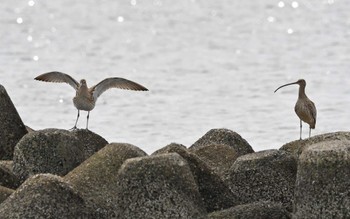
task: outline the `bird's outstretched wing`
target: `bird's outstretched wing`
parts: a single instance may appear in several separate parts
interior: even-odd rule
[[[141,85],[135,82],[123,78],[119,78],[116,77],[112,78],[107,78],[103,80],[94,86],[90,88],[90,90],[93,94],[94,99],[96,100],[102,93],[111,88],[117,88],[130,90],[141,91],[148,91],[148,89]]]
[[[38,80],[48,82],[64,83],[68,83],[71,86],[76,90],[78,89],[79,83],[73,78],[70,75],[63,73],[55,71],[54,72],[50,72],[42,74],[36,77],[35,80]]]

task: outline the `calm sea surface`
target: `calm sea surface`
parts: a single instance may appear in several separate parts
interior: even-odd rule
[[[140,147],[149,153],[172,142],[180,143],[189,146],[210,129],[223,127],[236,131],[252,145],[255,150],[278,148],[285,143],[299,138],[299,120],[294,111],[298,89],[297,85],[284,88],[274,95],[273,91],[279,86],[303,78],[307,81],[306,93],[314,101],[318,110],[318,119],[313,135],[350,129],[350,2],[345,0],[321,0],[289,1],[267,0],[251,1],[229,0],[127,0],[119,1],[109,0],[61,1],[27,0],[2,1],[0,23],[0,82],[7,90],[25,124],[35,129],[54,128],[68,129],[74,125],[77,112],[72,103],[75,92],[69,85],[38,82],[32,79],[39,74],[55,70],[68,73],[77,80],[84,78],[92,86],[107,77],[123,77],[137,82],[149,88],[150,92],[137,92],[112,89],[100,96],[95,109],[91,112],[89,128],[111,142],[127,142]],[[86,122],[86,113],[82,112],[78,126],[84,129]],[[308,137],[308,127],[305,123],[303,137]]]

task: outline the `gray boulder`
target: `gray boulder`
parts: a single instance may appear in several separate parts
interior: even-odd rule
[[[188,164],[196,182],[198,186],[199,192],[206,207],[207,212],[210,212],[223,209],[229,208],[237,204],[237,198],[234,194],[220,177],[203,161],[196,155],[190,152],[182,145],[173,143],[155,152],[154,154],[176,153],[186,160]]]
[[[16,145],[14,153],[14,173],[24,181],[27,177],[40,173],[50,173],[63,176],[64,175],[84,161],[84,154],[82,146],[80,145],[77,137],[72,135],[69,131],[57,129],[45,129],[38,131],[29,133],[22,138],[20,142]]]
[[[300,156],[298,166],[295,193],[295,218],[350,218],[350,140],[332,140],[315,144],[306,148]]]
[[[113,204],[116,197],[117,181],[117,174],[119,169],[124,162],[126,160],[130,158],[146,156],[146,153],[137,147],[129,144],[121,143],[112,143],[107,145],[66,175],[64,179],[83,195],[85,199],[92,200],[99,208],[104,209],[108,212],[109,217],[113,217]]]
[[[175,151],[173,152],[180,151],[187,151],[187,147],[181,144],[176,143],[172,143],[168,145],[155,151],[152,155],[156,155],[168,153],[171,153],[171,151]]]
[[[101,148],[105,145],[105,141],[101,140],[101,138],[89,131],[87,133],[83,132],[70,132],[66,130],[56,129],[47,129],[29,133],[22,138],[15,147],[14,156],[14,173],[23,180],[30,176],[40,173],[50,173],[63,176],[80,164],[86,159],[91,156],[93,152],[99,148]],[[89,135],[98,140],[92,142],[100,145],[91,145],[86,143],[85,141],[90,139]]]
[[[14,148],[17,143],[27,132],[26,128],[21,119],[18,113],[11,100],[4,87],[0,84],[0,160],[11,160],[13,157]]]
[[[176,153],[157,155],[138,158],[133,158],[126,160],[120,169],[118,174],[115,206],[117,218],[206,218],[207,214],[196,184],[187,162]]]
[[[350,132],[335,132],[333,133],[328,133],[314,136],[303,140],[299,140],[293,141],[283,145],[280,149],[291,153],[297,157],[299,157],[302,152],[308,147],[316,143],[333,140],[350,140]]]
[[[0,204],[10,196],[14,191],[13,189],[12,191],[12,189],[1,186],[0,187]]]
[[[13,172],[13,161],[0,161],[0,185],[6,187],[13,189],[16,189],[20,184],[20,180]]]
[[[195,142],[189,149],[194,150],[196,150],[208,145],[226,145],[231,147],[237,152],[238,156],[240,156],[249,153],[253,153],[254,151],[247,141],[244,139],[237,133],[227,129],[213,129],[209,131],[205,134],[205,135]]]
[[[4,219],[21,218],[65,218],[104,218],[91,204],[87,202],[75,191],[59,177],[49,174],[40,174],[32,177],[27,180],[9,197],[0,205],[0,218]]]
[[[239,157],[227,173],[226,177],[227,183],[239,199],[239,203],[242,204],[250,203],[260,201],[271,201],[283,204],[288,210],[292,211],[292,204],[297,167],[297,163],[295,157],[285,151],[271,150],[267,150],[249,154]]]
[[[291,219],[290,213],[280,204],[271,202],[254,202],[256,203],[251,203],[237,206],[227,209],[209,214],[210,219]]]
[[[92,155],[96,152],[101,149],[106,145],[109,143],[104,139],[104,138],[97,134],[89,130],[85,129],[76,129],[71,132],[72,135],[77,137],[81,146],[82,146],[84,155],[83,155],[85,159],[86,159]]]
[[[233,164],[238,157],[238,155],[236,151],[231,147],[227,145],[211,144],[213,145],[207,145],[196,150],[193,150],[194,155],[195,154],[208,164],[218,175],[223,176],[224,173],[228,171],[228,170]]]
[[[28,126],[25,126],[27,131],[27,133],[34,132],[35,130]]]

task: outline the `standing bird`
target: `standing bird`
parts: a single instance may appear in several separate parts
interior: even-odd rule
[[[73,99],[74,106],[77,108],[78,112],[75,124],[72,129],[76,129],[76,128],[80,113],[80,110],[88,111],[87,118],[86,129],[88,129],[89,114],[91,110],[93,110],[96,102],[98,98],[102,93],[111,88],[117,88],[130,90],[141,91],[148,91],[148,89],[141,85],[129,80],[122,78],[115,77],[111,78],[107,78],[103,80],[97,84],[89,88],[87,86],[86,80],[82,79],[79,83],[73,78],[69,75],[64,73],[53,71],[55,72],[50,72],[39,75],[34,79],[40,81],[62,83],[67,83],[75,89],[76,95]]]
[[[293,83],[289,83],[281,86],[277,88],[274,92],[275,92],[281,88],[287,86],[295,84],[299,84],[299,94],[298,99],[294,108],[297,115],[300,119],[300,141],[302,138],[302,121],[309,124],[309,137],[311,137],[311,129],[315,129],[316,120],[317,112],[315,105],[306,95],[305,93],[306,81],[303,79],[299,79],[299,80]]]

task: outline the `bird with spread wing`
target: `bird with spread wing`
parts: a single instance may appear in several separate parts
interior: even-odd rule
[[[66,83],[75,89],[76,93],[75,97],[73,99],[74,106],[77,108],[78,112],[75,124],[72,129],[76,129],[80,113],[80,110],[88,111],[87,117],[86,130],[88,127],[89,115],[90,111],[94,109],[96,102],[98,98],[102,93],[111,88],[115,88],[131,90],[138,91],[148,91],[148,89],[141,85],[135,82],[122,78],[117,77],[107,78],[103,80],[97,84],[89,88],[87,84],[85,79],[80,80],[79,84],[74,78],[67,74],[55,71],[42,74],[36,77],[35,80],[43,81],[47,82]]]

